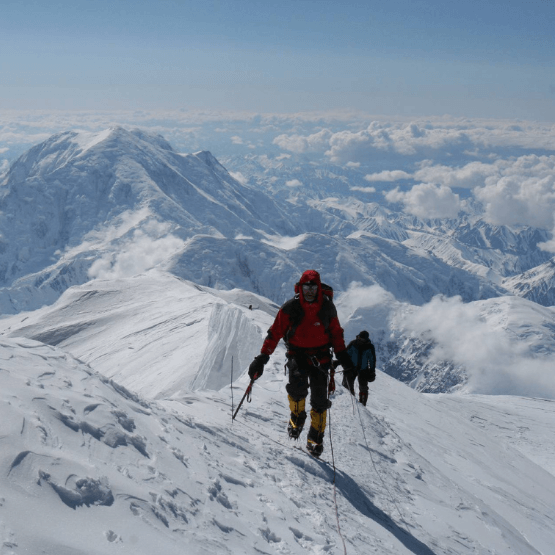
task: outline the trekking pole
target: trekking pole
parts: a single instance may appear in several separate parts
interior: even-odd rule
[[[232,420],[234,420],[245,399],[248,396],[247,402],[250,402],[250,394],[252,390],[252,387],[255,381],[258,377],[257,373],[251,380],[238,406],[233,415]]]
[[[231,392],[231,400],[232,410],[232,414],[233,416],[234,409],[233,389],[233,356],[231,359],[231,380],[230,384]],[[232,418],[232,424],[233,422],[233,417]]]

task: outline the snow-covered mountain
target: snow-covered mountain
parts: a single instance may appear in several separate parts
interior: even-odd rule
[[[525,298],[545,306],[555,306],[555,258],[548,261],[518,275],[513,276],[504,280],[503,286],[514,294]]]
[[[399,182],[383,181],[373,181],[371,185],[364,177],[370,168],[366,166],[363,172],[357,167],[348,167],[314,161],[302,155],[291,155],[285,159],[270,159],[266,156],[254,156],[225,158],[225,167],[242,175],[249,183],[265,190],[274,197],[292,200],[301,205],[303,201],[323,212],[331,214],[349,222],[361,231],[366,231],[384,238],[404,243],[418,252],[425,252],[438,258],[452,267],[463,268],[472,274],[483,276],[496,283],[500,283],[503,278],[524,272],[547,261],[550,257],[549,253],[539,248],[538,244],[547,240],[550,234],[544,230],[527,226],[492,225],[483,219],[484,207],[474,199],[466,198],[465,203],[466,213],[455,219],[434,219],[426,220],[406,214],[397,207],[385,201],[383,193],[399,186]],[[468,197],[468,191],[460,187],[456,192],[463,198]],[[405,188],[416,183],[413,179],[404,178]]]
[[[414,219],[398,218],[390,209],[379,209],[352,197],[343,180],[339,180],[341,197],[302,197],[278,198],[263,188],[238,183],[207,151],[191,155],[179,155],[159,136],[116,128],[97,134],[69,132],[57,135],[30,150],[12,165],[1,185],[0,305],[4,313],[13,313],[51,303],[69,286],[86,282],[90,277],[126,276],[160,264],[180,276],[211,287],[229,289],[237,287],[259,293],[281,304],[288,296],[299,274],[308,267],[318,267],[327,281],[343,291],[355,280],[367,285],[378,284],[400,299],[417,305],[429,301],[435,294],[460,295],[467,301],[493,297],[506,293],[495,276],[508,274],[502,263],[502,244],[493,242],[468,248],[461,241],[465,238],[476,243],[467,225],[454,244],[447,231],[435,232],[428,225]],[[520,272],[545,259],[536,245],[542,237],[518,235],[521,245],[512,255],[511,267]],[[514,241],[515,233],[506,231],[507,241]]]
[[[185,156],[175,153],[161,137],[115,127],[99,134],[62,133],[33,148],[14,163],[1,184],[0,215],[0,283],[11,290],[4,293],[1,304],[4,312],[12,312],[51,302],[69,286],[89,280],[92,263],[103,259],[110,268],[115,254],[147,241],[153,251],[154,263],[163,261],[182,247],[184,242],[194,236],[233,237],[256,229],[260,232],[290,234],[294,229],[280,213],[280,208],[268,196],[253,190],[247,190],[231,177],[208,152]]]
[[[244,185],[235,179],[208,151],[190,155],[177,154],[162,137],[117,127],[95,134],[70,132],[59,134],[30,150],[12,165],[0,188],[0,278],[0,307],[5,315],[52,304],[68,287],[87,283],[92,277],[110,280],[134,276],[154,266],[202,286],[222,290],[243,289],[280,304],[292,295],[294,283],[304,269],[315,266],[340,295],[356,283],[363,287],[378,286],[399,302],[421,306],[437,295],[460,296],[465,303],[515,294],[551,304],[548,273],[542,269],[548,254],[537,247],[547,233],[529,228],[492,227],[477,215],[456,220],[421,220],[395,211],[393,206],[364,201],[365,194],[348,181],[354,173],[329,166],[325,171],[308,164],[268,164],[262,170],[283,171],[285,178],[296,175],[314,185],[300,188],[278,183],[257,166],[250,169],[257,178]],[[469,375],[465,364],[447,360],[428,360],[434,342],[405,334],[407,330],[382,319],[375,328],[381,353],[387,353],[384,370],[426,391],[447,391],[465,384]],[[367,316],[353,319],[365,327],[372,318]],[[530,280],[522,270],[541,277]],[[356,301],[364,307],[364,297]]]

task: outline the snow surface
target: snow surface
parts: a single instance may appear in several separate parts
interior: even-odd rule
[[[339,385],[329,417],[333,455],[328,434],[322,459],[317,461],[286,438],[288,409],[283,368],[284,350],[280,345],[261,379],[254,386],[251,404],[244,404],[235,422],[231,423],[231,355],[234,374],[233,403],[235,408],[248,382],[245,372],[252,353],[241,352],[241,347],[256,349],[271,318],[272,305],[248,309],[243,291],[226,292],[226,300],[209,290],[157,271],[125,280],[97,281],[70,289],[48,312],[21,314],[4,320],[0,348],[2,473],[1,518],[5,553],[177,553],[186,548],[190,553],[344,553],[343,539],[348,553],[427,554],[502,553],[549,553],[555,539],[555,451],[550,440],[555,430],[555,402],[515,397],[423,395],[379,371],[365,409]],[[240,340],[226,328],[230,320],[242,323]],[[58,345],[52,346],[10,335],[31,334]]]

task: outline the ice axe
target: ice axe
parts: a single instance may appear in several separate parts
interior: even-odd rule
[[[232,417],[232,421],[234,420],[245,399],[246,398],[247,398],[247,402],[250,402],[250,394],[252,390],[252,387],[255,381],[258,377],[257,373],[251,380],[235,412]]]

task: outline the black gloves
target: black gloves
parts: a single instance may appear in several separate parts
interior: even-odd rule
[[[269,360],[269,355],[265,354],[260,354],[254,358],[253,362],[250,364],[248,373],[251,380],[258,379],[262,375],[264,370],[264,366]]]
[[[338,359],[339,363],[343,368],[345,372],[348,372],[354,369],[354,366],[351,358],[347,351],[348,350],[345,350],[338,353],[335,353],[336,358]]]
[[[367,368],[363,369],[362,368],[359,374],[360,374],[360,378],[366,381],[367,382],[371,382],[375,381],[376,377],[376,374],[375,369]]]

